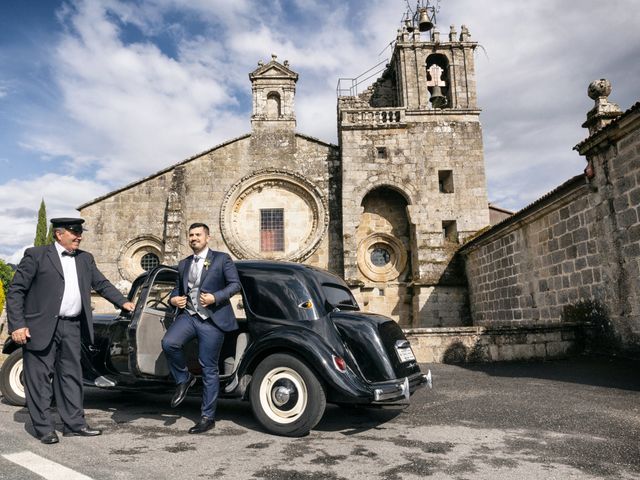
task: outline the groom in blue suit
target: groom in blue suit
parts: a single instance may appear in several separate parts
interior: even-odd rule
[[[188,236],[190,247],[194,254],[180,261],[178,267],[179,279],[178,284],[171,294],[170,303],[179,309],[179,313],[162,340],[162,346],[177,387],[171,402],[172,407],[178,406],[185,398],[188,390],[197,379],[188,371],[183,346],[197,336],[199,345],[198,359],[202,369],[203,391],[200,421],[188,430],[190,434],[204,433],[215,426],[215,412],[219,388],[219,376],[218,361],[224,338],[225,332],[236,330],[238,326],[229,298],[240,291],[241,287],[236,267],[228,254],[210,250],[207,245],[210,239],[209,227],[202,223],[194,223],[189,228]]]

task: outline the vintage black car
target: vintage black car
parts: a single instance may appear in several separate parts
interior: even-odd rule
[[[430,373],[422,375],[410,345],[396,322],[384,316],[361,312],[348,286],[338,277],[326,271],[301,264],[271,261],[237,261],[243,292],[231,299],[240,324],[240,330],[227,334],[220,358],[222,398],[234,397],[248,400],[257,419],[268,432],[289,436],[305,436],[321,419],[327,402],[349,405],[384,405],[408,403],[410,395],[420,386],[431,383]],[[84,384],[106,389],[163,391],[170,392],[175,388],[161,346],[161,339],[176,314],[167,300],[178,279],[175,267],[160,266],[134,280],[128,298],[136,304],[135,312],[127,315],[94,317],[95,343],[82,345]],[[22,349],[8,339],[2,353],[9,354],[0,371],[0,389],[7,403],[23,406],[25,401],[22,377]],[[185,347],[190,371],[196,375],[200,373],[195,340]],[[195,387],[189,394],[199,393]]]

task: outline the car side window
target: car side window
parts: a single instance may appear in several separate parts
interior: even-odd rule
[[[315,309],[308,291],[299,279],[289,273],[270,271],[262,272],[256,270],[240,275],[249,309],[258,316],[276,319],[292,319],[311,320],[315,318]]]
[[[354,297],[349,289],[341,285],[330,283],[323,283],[322,287],[326,300],[330,307],[329,310],[336,308],[343,310],[359,310],[359,307]]]

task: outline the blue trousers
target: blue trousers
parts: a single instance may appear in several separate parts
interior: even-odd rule
[[[186,382],[189,377],[183,346],[189,341],[197,337],[199,346],[198,359],[202,369],[203,391],[201,411],[201,415],[210,418],[214,418],[219,390],[219,374],[218,361],[224,338],[224,332],[217,327],[209,320],[203,320],[198,316],[184,312],[179,314],[162,339],[162,347],[168,362],[170,370],[177,384]]]

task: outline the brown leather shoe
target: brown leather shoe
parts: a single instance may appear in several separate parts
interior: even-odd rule
[[[188,433],[192,434],[196,434],[203,433],[215,427],[215,419],[203,416],[198,423],[189,429]]]
[[[52,431],[41,436],[40,439],[41,443],[49,445],[51,444],[55,444],[59,442],[59,439],[55,431]]]

